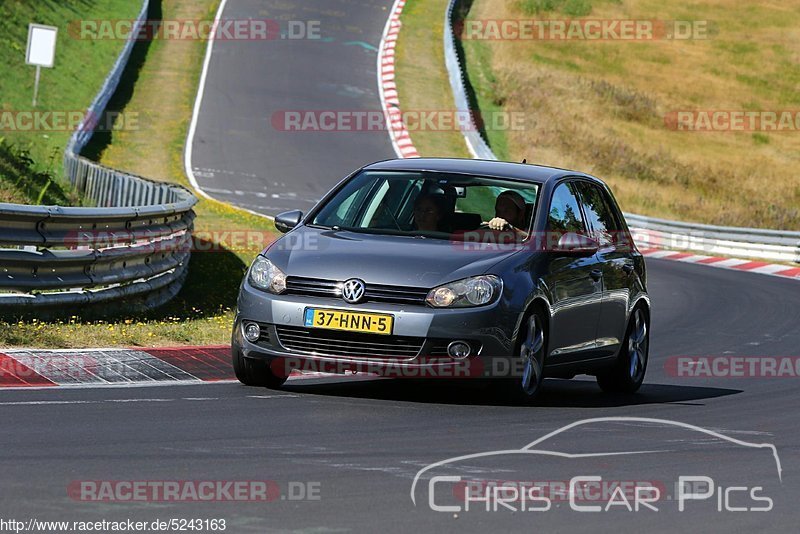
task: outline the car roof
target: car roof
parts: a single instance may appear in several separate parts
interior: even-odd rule
[[[580,176],[588,178],[595,178],[583,173],[566,169],[523,163],[517,163],[489,160],[449,158],[410,158],[380,161],[366,166],[364,170],[424,171],[448,172],[481,176],[522,180],[543,184],[548,181],[558,179],[565,176]]]

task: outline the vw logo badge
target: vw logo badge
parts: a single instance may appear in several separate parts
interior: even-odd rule
[[[364,295],[365,291],[365,286],[364,282],[358,279],[349,279],[343,283],[342,290],[342,297],[346,302],[353,303],[358,303]]]

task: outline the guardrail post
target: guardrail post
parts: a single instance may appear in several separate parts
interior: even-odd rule
[[[88,167],[87,188],[85,192],[86,195],[92,202],[97,203],[95,191],[96,188],[95,183],[95,179],[96,173],[94,167]]]

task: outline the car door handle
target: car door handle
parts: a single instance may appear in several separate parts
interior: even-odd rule
[[[599,281],[602,277],[603,274],[601,269],[594,269],[590,271],[590,277],[595,281]]]
[[[634,264],[630,263],[625,263],[622,268],[625,273],[629,275],[633,272],[635,268]]]

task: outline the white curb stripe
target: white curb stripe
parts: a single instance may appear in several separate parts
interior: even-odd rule
[[[740,272],[747,272],[780,277],[800,281],[800,268],[782,264],[765,264],[761,262],[735,258],[730,258],[701,255],[681,256],[683,253],[677,251],[644,249],[642,253],[644,257],[687,263],[691,263],[710,267],[723,268]]]

